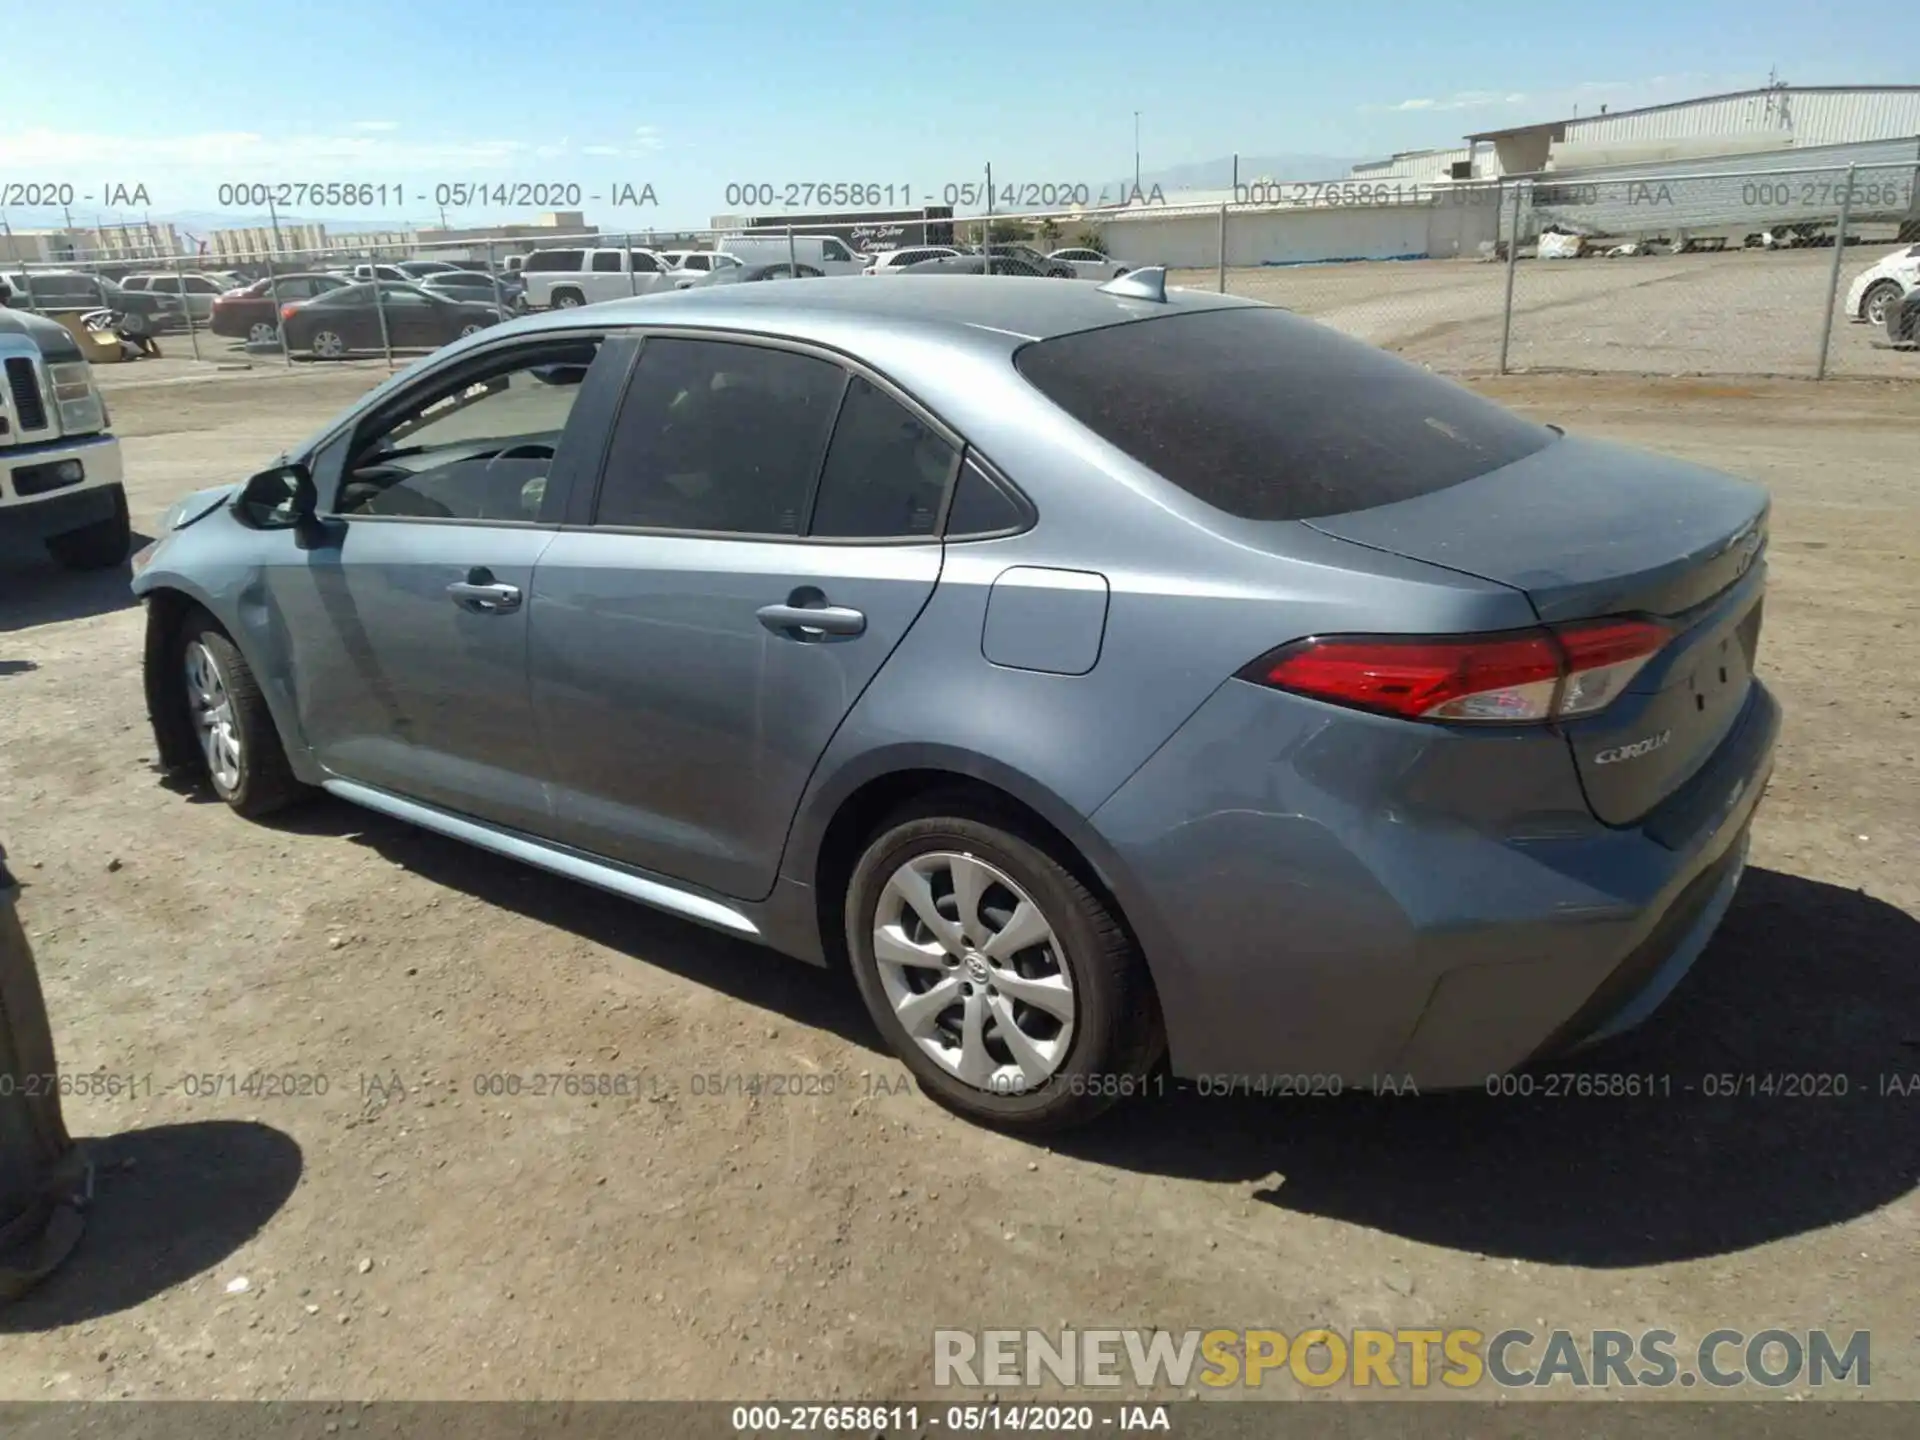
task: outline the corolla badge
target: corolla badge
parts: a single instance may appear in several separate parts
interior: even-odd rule
[[[1604,765],[1639,758],[1662,748],[1670,742],[1671,730],[1665,730],[1659,733],[1629,744],[1601,750],[1594,755],[1595,765]]]

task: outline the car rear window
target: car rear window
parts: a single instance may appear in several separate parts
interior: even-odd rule
[[[1249,307],[1210,310],[1068,334],[1027,345],[1014,360],[1027,381],[1093,432],[1205,503],[1240,518],[1269,521],[1306,519],[1366,509],[1444,489],[1524,458],[1551,443],[1555,433],[1382,350],[1277,308]]]

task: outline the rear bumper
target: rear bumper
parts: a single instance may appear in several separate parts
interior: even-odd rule
[[[124,500],[121,458],[117,439],[109,434],[47,443],[0,448],[0,528],[9,534],[33,539],[62,534],[113,515]],[[52,468],[69,459],[79,462],[84,472],[80,481],[42,490],[51,482]]]
[[[1166,1019],[1173,1071],[1185,1077],[1336,1077],[1353,1087],[1384,1077],[1433,1089],[1466,1086],[1640,1023],[1674,989],[1709,940],[1737,885],[1751,818],[1769,776],[1781,715],[1771,693],[1755,681],[1738,722],[1704,770],[1636,827],[1606,828],[1549,786],[1524,816],[1505,797],[1489,802],[1490,823],[1460,812],[1461,778],[1479,774],[1488,790],[1537,764],[1529,789],[1552,772],[1523,740],[1408,736],[1410,728],[1232,683],[1218,694],[1093,817],[1121,868],[1114,886],[1146,949]]]

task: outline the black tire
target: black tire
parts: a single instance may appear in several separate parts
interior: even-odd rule
[[[116,328],[124,335],[131,337],[145,336],[153,332],[154,326],[147,316],[137,312],[129,312],[122,315]]]
[[[1164,1047],[1158,1009],[1143,958],[1117,915],[1015,815],[1000,814],[967,796],[932,796],[884,822],[866,846],[849,882],[844,911],[847,951],[863,1000],[888,1044],[936,1102],[970,1120],[1022,1135],[1051,1133],[1085,1124],[1128,1095],[1141,1095]],[[1074,993],[1074,1029],[1065,1057],[1045,1083],[1026,1093],[994,1093],[967,1084],[935,1061],[911,1038],[889,1003],[875,958],[873,936],[875,913],[887,882],[910,858],[935,851],[958,851],[986,861],[1026,890],[1046,915],[1062,952],[1054,958],[1069,973]]]
[[[237,813],[251,819],[261,818],[310,796],[313,789],[295,778],[270,712],[245,657],[218,623],[204,611],[194,610],[184,618],[171,649],[173,669],[172,690],[196,747],[198,772],[219,798]],[[240,742],[238,782],[229,787],[219,782],[199,747],[199,735],[183,679],[190,646],[203,645],[219,667]]]
[[[1878,327],[1887,323],[1887,305],[1896,305],[1903,294],[1902,287],[1895,281],[1880,281],[1871,286],[1862,294],[1860,316],[1867,324]]]
[[[551,304],[554,309],[575,308],[583,306],[585,302],[583,293],[575,289],[568,288],[556,290],[552,295]]]
[[[131,544],[131,530],[127,501],[123,490],[116,488],[114,492],[114,513],[103,519],[46,539],[46,548],[56,563],[69,570],[90,571],[113,569],[126,562]]]

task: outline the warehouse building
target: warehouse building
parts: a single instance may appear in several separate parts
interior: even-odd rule
[[[1226,263],[1231,266],[1488,255],[1515,222],[1496,188],[1503,177],[1554,175],[1531,189],[1517,222],[1524,240],[1549,225],[1621,237],[1708,238],[1740,244],[1750,232],[1831,224],[1851,165],[1861,203],[1851,214],[1900,234],[1916,213],[1915,170],[1920,158],[1920,87],[1796,87],[1774,84],[1750,90],[1618,112],[1560,119],[1468,135],[1463,146],[1410,151],[1354,166],[1345,181],[1262,187],[1256,205],[1228,193],[1179,195],[1168,206],[1128,206],[1095,215],[1109,253],[1128,263],[1207,268],[1219,263],[1224,227]],[[1799,167],[1807,184],[1756,186],[1753,172]],[[1635,187],[1633,177],[1652,178],[1654,186]],[[1682,178],[1717,172],[1722,179]]]
[[[1777,84],[1755,89],[1623,111],[1525,125],[1466,136],[1475,179],[1592,167],[1659,163],[1905,139],[1920,136],[1920,85],[1881,87],[1799,87]]]

